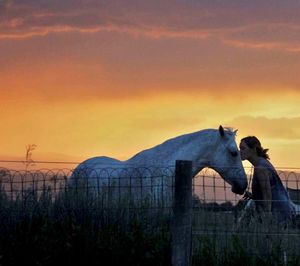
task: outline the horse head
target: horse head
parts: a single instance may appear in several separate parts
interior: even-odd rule
[[[220,174],[223,179],[232,186],[232,192],[239,194],[243,194],[247,187],[247,177],[244,169],[242,163],[239,151],[235,140],[236,132],[229,129],[223,130],[225,129],[220,125],[217,135],[215,143],[211,153],[210,162],[209,167],[213,169]]]

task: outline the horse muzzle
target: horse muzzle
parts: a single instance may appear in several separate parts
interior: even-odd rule
[[[231,191],[236,194],[243,195],[247,187],[243,187],[233,186],[232,187]]]

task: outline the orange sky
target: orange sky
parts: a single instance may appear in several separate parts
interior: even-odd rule
[[[34,160],[65,160],[80,161],[93,156],[104,155],[125,159],[143,149],[151,147],[171,137],[207,128],[217,128],[220,124],[238,129],[237,141],[247,135],[255,135],[261,139],[263,146],[270,149],[270,157],[276,166],[300,167],[299,157],[300,143],[300,15],[300,5],[294,1],[255,1],[243,2],[230,0],[225,2],[212,0],[158,1],[141,2],[137,0],[115,1],[29,1],[11,1],[0,1],[0,159],[24,158],[26,144],[34,143],[38,146],[33,155]]]

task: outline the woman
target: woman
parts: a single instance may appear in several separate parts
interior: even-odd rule
[[[268,149],[264,149],[261,145],[260,141],[254,136],[250,136],[242,139],[240,143],[240,154],[242,160],[248,160],[254,167],[254,171],[252,185],[252,193],[246,192],[244,197],[253,199],[255,203],[256,209],[259,212],[264,212],[268,213],[270,212],[278,217],[279,221],[286,221],[290,219],[292,215],[293,209],[289,201],[289,197],[275,169],[269,160]]]

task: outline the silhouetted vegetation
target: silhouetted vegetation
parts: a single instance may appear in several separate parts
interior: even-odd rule
[[[38,190],[28,187],[12,197],[4,191],[0,178],[0,265],[54,265],[58,264],[77,265],[171,265],[171,236],[170,232],[171,216],[171,207],[155,206],[146,201],[137,204],[128,199],[117,203],[107,201],[109,194],[91,194],[73,189],[62,189],[60,193],[56,195],[52,187],[45,185]],[[193,223],[193,265],[300,265],[299,244],[299,230],[288,226],[279,227],[273,220],[263,219],[254,216],[241,222],[240,226],[236,227],[238,214],[243,209],[245,202],[239,202],[236,206],[229,202],[218,203],[212,202],[204,202],[194,196]],[[10,173],[2,169],[0,173],[0,177]]]
[[[169,265],[170,259],[170,246],[169,217],[146,206],[113,206],[104,207],[100,198],[90,197],[76,194],[72,191],[62,193],[53,200],[52,190],[46,187],[39,196],[33,189],[29,189],[12,200],[1,190],[0,197],[0,218],[1,222],[0,233],[0,265],[54,265],[58,264],[73,265]]]

